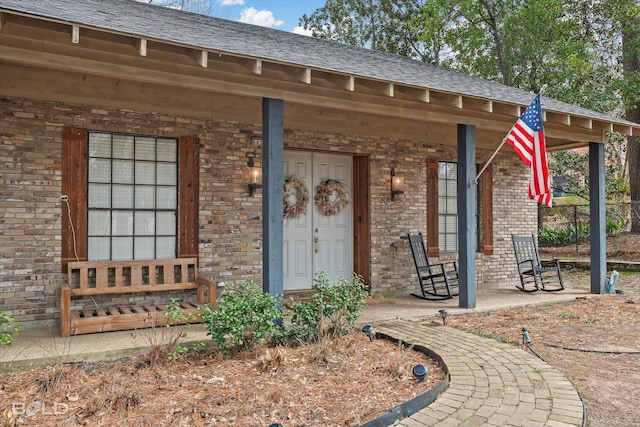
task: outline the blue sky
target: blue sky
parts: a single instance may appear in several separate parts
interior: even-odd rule
[[[302,29],[298,28],[298,20],[304,14],[310,15],[314,11],[325,4],[325,0],[214,0],[212,15],[221,18],[238,21],[275,28],[286,31],[291,31],[299,33],[305,33]]]

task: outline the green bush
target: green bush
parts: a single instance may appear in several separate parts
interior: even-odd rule
[[[7,312],[0,312],[0,347],[7,347],[11,345],[15,337],[19,331],[19,326],[16,322],[14,317]]]
[[[313,293],[311,301],[294,301],[291,307],[291,327],[286,332],[292,345],[296,343],[291,340],[312,342],[326,336],[336,336],[349,333],[355,326],[366,304],[367,293],[362,281],[361,276],[355,275],[350,279],[339,278],[335,284],[331,284],[325,272],[320,272],[312,287]]]
[[[207,305],[202,308],[202,317],[207,329],[207,334],[211,336],[214,343],[226,353],[235,348],[250,350],[255,346],[271,338],[277,331],[277,326],[275,322],[283,317],[281,306],[282,297],[274,297],[264,292],[253,280],[249,279],[243,284],[230,284],[226,286],[218,301],[217,309]]]
[[[564,227],[554,228],[550,228],[546,226],[540,231],[538,237],[540,246],[564,246],[576,243],[586,242],[590,236],[590,226],[579,222],[574,230],[573,225],[568,225]],[[605,226],[607,235],[610,236],[618,233],[625,228],[627,222],[623,219],[619,219],[607,218]]]

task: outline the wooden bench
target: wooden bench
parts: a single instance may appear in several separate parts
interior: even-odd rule
[[[197,259],[193,258],[122,261],[90,261],[68,262],[68,282],[63,284],[61,292],[61,328],[62,336],[90,333],[132,329],[165,325],[170,321],[164,314],[167,304],[128,304],[117,306],[72,309],[72,297],[87,297],[103,295],[114,295],[164,291],[197,290],[197,304],[180,300],[180,306],[186,315],[192,314],[197,317],[193,323],[201,322],[198,306],[205,304],[205,287],[209,303],[215,307],[217,291],[215,282],[198,276]]]

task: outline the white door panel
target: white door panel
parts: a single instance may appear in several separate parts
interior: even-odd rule
[[[351,191],[352,185],[352,160],[351,156],[286,151],[284,155],[284,169],[285,179],[293,175],[297,175],[303,178],[309,191],[309,199],[306,215],[284,219],[284,290],[310,289],[316,274],[323,270],[333,282],[340,277],[350,278],[353,273],[353,205],[351,200],[339,214],[328,217],[322,214],[319,208],[315,206],[313,198],[316,186],[324,179],[336,179],[345,183]]]

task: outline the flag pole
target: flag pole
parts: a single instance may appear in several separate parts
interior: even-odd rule
[[[507,137],[505,137],[500,144],[497,149],[496,149],[488,160],[481,169],[475,178],[471,181],[471,185],[477,185],[479,179],[482,174],[486,169],[497,154],[504,145],[506,143]],[[546,90],[547,86],[545,83],[539,91],[537,95],[542,95]]]

